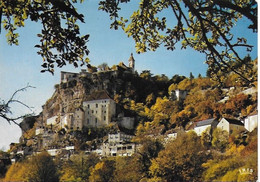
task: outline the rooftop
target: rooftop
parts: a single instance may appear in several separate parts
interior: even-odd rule
[[[100,100],[107,99],[111,99],[107,92],[104,90],[100,91],[93,92],[90,96],[87,97],[86,101]]]
[[[235,119],[225,118],[223,118],[231,124],[242,125],[243,127],[244,124],[240,121]]]
[[[216,122],[216,119],[214,118],[209,119],[200,121],[199,120],[196,124],[196,128],[197,127],[208,125],[212,125],[215,120]]]

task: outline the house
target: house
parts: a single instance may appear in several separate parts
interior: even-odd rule
[[[181,90],[177,89],[178,90],[172,90],[170,95],[170,99],[173,100],[179,100],[177,101],[185,99],[188,93],[189,92],[185,90]]]
[[[61,116],[60,128],[64,128],[76,130],[82,130],[83,126],[84,119],[85,115],[85,112],[82,107],[78,107],[80,108],[76,108],[74,112],[68,113],[65,114]]]
[[[73,119],[71,120],[71,124],[74,130],[82,130],[83,126],[83,122],[85,114],[85,113],[82,107],[80,107],[76,109],[73,114]]]
[[[181,135],[183,133],[185,133],[184,129],[180,127],[178,128],[176,128],[171,130],[167,132],[165,137],[164,138],[165,143],[167,143],[176,139],[177,139],[177,137]]]
[[[77,78],[78,74],[78,73],[67,72],[61,71],[61,83],[64,83],[74,79]]]
[[[217,126],[217,128],[219,128],[223,130],[225,130],[230,134],[234,133],[235,132],[240,132],[245,130],[244,125],[241,121],[235,119],[223,118],[222,118],[219,122]]]
[[[250,114],[245,118],[244,123],[245,128],[250,132],[252,132],[258,125],[258,113],[256,109],[255,111]]]
[[[47,120],[46,124],[49,125],[55,125],[57,123],[57,119],[58,117],[57,116],[53,116],[53,117],[47,119]]]
[[[72,127],[73,113],[66,113],[65,115],[61,116],[60,128],[71,128]]]
[[[102,150],[102,155],[105,156],[130,156],[136,152],[137,146],[135,143],[131,142],[133,135],[131,135],[118,131],[117,133],[111,134],[108,135],[108,139],[103,143]]]
[[[196,122],[194,126],[194,131],[198,134],[196,135],[201,136],[203,132],[207,131],[207,129],[209,133],[211,129],[212,131],[215,127],[216,129],[217,123],[218,125],[218,120],[214,118],[212,118],[210,119],[204,120]]]
[[[83,102],[83,106],[85,113],[84,121],[83,125],[89,127],[98,127],[105,126],[111,123],[112,122],[112,118],[115,116],[116,112],[116,104],[114,100],[110,98],[107,92],[105,91],[96,91],[89,96],[86,101]]]

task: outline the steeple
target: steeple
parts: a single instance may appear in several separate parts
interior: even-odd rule
[[[134,73],[135,69],[135,61],[133,55],[133,53],[131,53],[131,55],[128,61],[129,63],[129,68],[131,68]]]

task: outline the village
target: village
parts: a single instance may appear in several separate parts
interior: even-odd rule
[[[135,74],[135,61],[131,53],[128,67],[123,64],[115,70],[107,70],[96,73],[90,73],[83,69],[80,73],[61,72],[61,76],[60,87],[68,86],[75,81],[81,78],[85,79],[90,78],[100,80],[97,74],[109,75],[107,80],[105,79],[102,80],[102,85],[98,85],[96,89],[92,89],[91,93],[82,100],[80,95],[83,95],[80,90],[73,91],[73,96],[69,95],[61,98],[62,100],[59,104],[58,108],[44,113],[37,117],[36,121],[32,129],[34,134],[31,138],[21,137],[20,142],[27,145],[10,144],[11,157],[12,162],[18,161],[21,158],[47,151],[51,156],[55,157],[59,156],[61,158],[68,159],[79,152],[72,141],[75,140],[73,131],[81,131],[85,129],[98,128],[113,126],[114,129],[105,136],[96,140],[95,145],[90,145],[87,149],[83,149],[84,154],[97,153],[100,157],[117,156],[130,156],[137,152],[141,146],[132,140],[135,136],[136,118],[132,116],[125,116],[124,112],[118,106],[114,99],[116,90],[108,92],[109,88],[109,81],[112,77],[114,79],[123,72],[129,74]],[[199,136],[206,132],[209,134],[216,128],[227,131],[231,135],[232,133],[251,132],[257,127],[257,110],[242,119],[226,118],[227,117],[212,118],[200,121],[190,122],[188,128],[177,127],[169,133],[168,132],[161,136],[151,134],[147,137],[155,138],[159,137],[164,139],[164,144],[175,139],[183,133],[193,131]],[[189,93],[185,90],[176,89],[171,92],[170,99],[179,101],[185,99]],[[246,94],[256,94],[256,89],[250,88],[242,92]],[[229,99],[226,97],[218,102],[224,102]],[[57,100],[57,98],[52,100],[52,106]],[[55,91],[57,96],[60,92]],[[47,103],[43,108],[47,107]]]

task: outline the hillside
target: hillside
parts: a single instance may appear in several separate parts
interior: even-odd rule
[[[147,70],[139,74],[132,68],[121,63],[111,68],[107,67],[98,71],[92,65],[88,71],[83,70],[79,73],[61,72],[61,82],[55,86],[55,90],[51,98],[46,102],[40,115],[34,117],[26,118],[21,124],[23,133],[18,144],[12,144],[9,153],[13,161],[20,161],[33,154],[46,151],[53,157],[70,160],[72,156],[79,155],[83,153],[87,155],[97,153],[103,157],[116,156],[136,156],[137,151],[142,153],[145,161],[143,170],[159,177],[156,168],[157,163],[151,159],[164,160],[162,156],[165,150],[174,150],[166,144],[173,139],[176,146],[180,147],[180,143],[186,140],[197,143],[202,141],[202,148],[209,149],[214,152],[203,156],[213,160],[216,152],[220,152],[224,155],[231,150],[239,150],[239,153],[249,152],[248,156],[253,158],[254,150],[255,134],[251,133],[256,126],[251,129],[247,123],[257,110],[257,88],[249,84],[232,74],[226,75],[221,83],[209,77],[203,77],[199,75],[196,79],[191,73],[189,78],[183,76],[175,75],[170,79],[164,75],[154,75]],[[228,129],[225,134],[217,133],[221,122],[229,122],[233,122],[235,127],[241,129]],[[203,168],[208,170],[205,174],[205,179],[213,179],[209,176],[211,162],[203,159],[205,163]],[[230,142],[230,146],[226,143],[218,144],[221,135],[226,136]],[[250,73],[252,78],[257,76],[257,69],[252,69],[256,71]],[[184,131],[191,131],[196,132],[187,137]],[[213,120],[217,125],[209,125]],[[245,146],[240,151],[238,146]],[[152,155],[147,151],[155,151]],[[257,65],[255,60],[251,65]],[[211,129],[206,129],[205,125]]]

